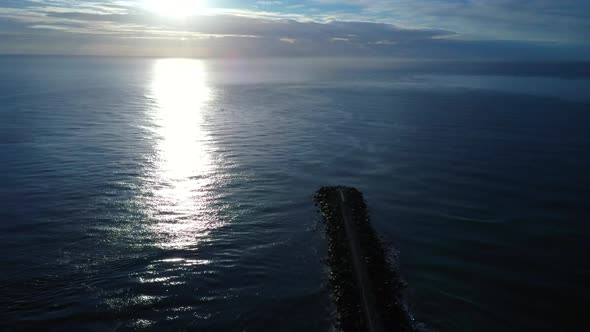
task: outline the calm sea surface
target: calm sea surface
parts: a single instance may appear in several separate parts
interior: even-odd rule
[[[334,309],[327,286],[326,241],[311,196],[322,185],[344,184],[358,187],[365,193],[376,230],[390,246],[399,249],[402,271],[408,283],[407,298],[415,317],[436,331],[581,331],[590,327],[586,312],[590,302],[590,64],[542,64],[412,63],[389,61],[319,60],[213,60],[32,57],[0,57],[0,331],[76,331],[189,330],[200,331],[330,331],[334,321]]]

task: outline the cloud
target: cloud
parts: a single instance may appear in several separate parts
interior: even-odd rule
[[[120,13],[115,12],[110,8],[97,10],[94,6],[92,10],[43,6],[19,10],[15,9],[0,11],[0,19],[21,27],[26,26],[26,31],[33,36],[56,37],[59,31],[65,40],[76,34],[89,35],[98,40],[111,39],[109,44],[120,44],[115,39],[152,39],[157,40],[168,39],[172,42],[218,38],[246,39],[250,42],[255,39],[266,48],[258,49],[257,53],[266,52],[270,55],[284,55],[289,53],[284,44],[296,45],[290,52],[299,55],[303,54],[303,49],[311,55],[328,55],[343,51],[343,48],[332,48],[327,44],[334,41],[347,41],[350,49],[348,53],[358,54],[361,49],[371,54],[370,46],[384,40],[400,43],[432,39],[455,34],[450,31],[430,29],[408,29],[382,23],[335,21],[320,22],[312,20],[293,19],[289,16],[243,11],[231,14],[196,15],[184,20],[178,20],[159,17],[143,11]],[[212,42],[208,54],[217,52],[212,48],[220,46],[218,42]],[[242,48],[251,49],[243,44]]]
[[[272,5],[279,5],[283,3],[282,1],[256,1],[256,4],[259,5],[267,5],[265,6]]]
[[[0,45],[0,53],[50,53],[118,55],[177,56],[377,56],[435,58],[479,58],[566,57],[576,52],[575,57],[580,58],[588,54],[587,48],[573,49],[553,43],[543,43],[485,40],[470,40],[457,30],[427,27],[414,27],[358,17],[341,12],[337,15],[326,11],[316,16],[290,12],[268,12],[245,9],[212,9],[208,13],[194,16],[181,20],[157,16],[144,10],[134,0],[105,2],[60,0],[29,0],[26,6],[14,6],[0,5],[0,25],[3,41]],[[410,2],[401,0],[392,5],[380,0],[370,1],[352,1],[348,4],[364,5],[363,13],[380,8],[392,10],[400,5],[411,6]],[[491,0],[495,5],[509,8],[509,1]],[[443,8],[432,6],[431,13],[440,12]],[[447,9],[456,5],[447,3]],[[442,1],[427,0],[432,3]],[[285,1],[286,8],[291,5]]]
[[[584,0],[564,0],[560,1],[546,0],[525,1],[520,0],[420,0],[312,0],[318,4],[329,5],[331,8],[344,5],[353,7],[346,14],[353,13],[359,16],[385,22],[394,22],[407,26],[415,26],[438,28],[456,31],[471,39],[527,40],[578,43],[586,43],[586,37],[590,29],[590,1]],[[337,18],[342,13],[334,13]]]

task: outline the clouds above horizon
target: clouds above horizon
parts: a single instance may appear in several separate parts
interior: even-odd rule
[[[460,57],[527,58],[533,56],[544,58],[570,58],[582,59],[589,54],[590,47],[583,37],[590,30],[588,20],[590,5],[581,1],[567,0],[559,2],[570,6],[560,7],[548,0],[528,1],[496,0],[447,1],[437,0],[408,1],[358,0],[254,1],[209,0],[207,12],[183,18],[162,17],[148,11],[141,5],[141,0],[4,0],[0,5],[0,53],[180,56],[356,56],[385,56],[435,58]]]

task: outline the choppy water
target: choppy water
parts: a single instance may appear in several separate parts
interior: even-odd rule
[[[521,68],[513,64],[477,65],[417,64],[315,60],[208,60],[27,57],[0,57],[0,324],[3,330],[86,331],[167,330],[239,331],[330,331],[334,313],[327,288],[326,243],[312,204],[311,194],[322,185],[343,184],[359,187],[366,195],[376,228],[385,240],[399,248],[403,272],[408,282],[408,299],[417,318],[438,331],[533,331],[582,330],[589,325],[583,314],[590,303],[590,224],[590,174],[590,80],[565,64]],[[586,74],[588,65],[576,64]]]

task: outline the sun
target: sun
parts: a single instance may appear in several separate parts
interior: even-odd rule
[[[144,0],[144,5],[146,9],[159,15],[171,17],[185,17],[193,15],[202,13],[206,8],[206,4],[204,0]]]

